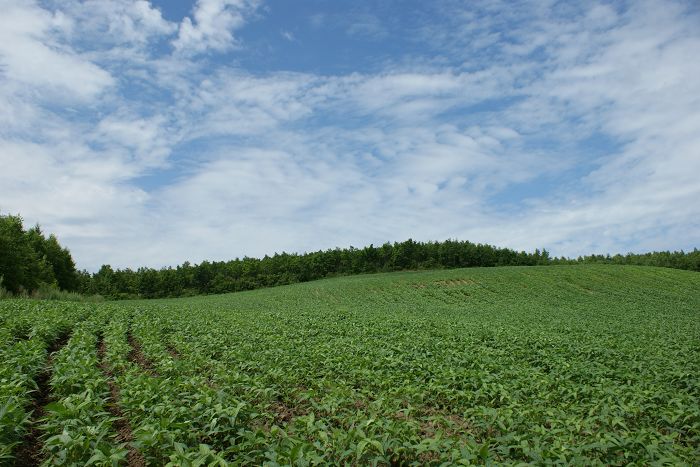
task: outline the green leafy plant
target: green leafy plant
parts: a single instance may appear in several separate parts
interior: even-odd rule
[[[51,397],[40,425],[47,464],[82,463],[121,465],[137,454],[150,465],[392,465],[653,464],[694,465],[700,456],[700,316],[700,276],[693,272],[634,266],[581,265],[550,267],[511,267],[399,273],[333,279],[235,294],[182,299],[84,304],[11,300],[0,303],[1,401],[0,420],[4,425],[0,456],[11,457],[33,420],[30,405],[34,379],[49,362]],[[68,328],[72,337],[59,352],[49,353],[50,343]],[[117,440],[116,425],[127,421],[131,437]]]

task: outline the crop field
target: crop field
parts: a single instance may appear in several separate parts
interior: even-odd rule
[[[24,300],[0,300],[0,465],[317,465],[334,464],[357,465],[564,464],[700,464],[700,273],[648,267],[570,266],[483,268],[354,276],[234,294],[180,299],[86,304]]]

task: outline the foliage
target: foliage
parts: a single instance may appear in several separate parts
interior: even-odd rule
[[[676,251],[672,252],[668,251],[652,252],[640,254],[629,253],[625,255],[618,254],[614,255],[594,255],[580,256],[576,259],[558,258],[552,260],[551,264],[603,264],[626,265],[634,265],[653,266],[696,271],[700,271],[700,252],[697,248],[690,252]]]
[[[78,284],[78,277],[75,265],[69,251],[61,246],[55,236],[51,234],[47,239],[38,225],[25,231],[21,217],[10,215],[0,215],[0,275],[3,289],[15,294],[25,293],[33,291],[42,285],[53,285],[62,290],[73,291],[77,290]]]
[[[14,296],[3,286],[3,281],[4,279],[1,275],[0,278],[0,299],[4,299],[11,298]]]
[[[283,253],[258,259],[248,257],[225,262],[203,262],[198,265],[192,265],[187,262],[178,267],[158,270],[148,268],[117,270],[104,264],[99,271],[92,275],[82,271],[79,279],[81,292],[85,294],[97,294],[114,299],[174,297],[233,292],[309,281],[333,276],[405,270],[491,266],[548,264],[549,256],[546,250],[529,253],[465,241],[449,240],[442,242],[416,242],[410,239],[404,242],[361,248],[336,249],[303,254],[293,254]]]
[[[127,448],[137,449],[149,465],[465,465],[469,464],[696,465],[700,455],[700,275],[686,271],[648,267],[597,265],[482,268],[353,276],[235,294],[182,299],[88,304],[53,303],[42,309],[26,301],[0,302],[0,332],[12,337],[11,347],[36,338],[36,323],[49,323],[55,306],[83,312],[83,321],[72,311],[73,337],[53,361],[52,388],[56,398],[75,397],[88,402],[84,411],[75,410],[68,427],[92,426],[109,447],[105,451],[116,464],[125,463],[123,448],[113,441],[114,425],[103,409],[107,400],[105,380],[119,388],[117,403],[134,436]],[[50,405],[44,440],[48,445],[63,423]],[[40,350],[32,364],[1,367],[10,374],[33,375],[43,355]],[[3,426],[20,431],[3,449],[20,439],[27,412],[19,412]],[[96,335],[104,338],[104,362],[95,358]]]
[[[106,407],[110,392],[106,378],[99,367],[97,352],[97,337],[96,332],[102,325],[102,317],[100,312],[91,315],[89,319],[78,324],[66,346],[58,352],[53,360],[53,371],[50,383],[53,401],[45,407],[47,414],[41,427],[45,437],[44,445],[45,465],[117,465],[125,460],[127,452],[123,445],[116,443],[112,423],[115,419],[107,412]]]
[[[32,401],[39,391],[37,381],[46,370],[46,363],[50,347],[63,336],[86,311],[73,305],[19,300],[4,300],[0,309],[0,462],[12,458],[15,447],[19,444],[29,428],[33,409]]]
[[[57,300],[64,301],[87,302],[99,302],[105,300],[100,295],[93,295],[89,296],[80,294],[76,292],[71,292],[64,290],[60,290],[56,285],[40,284],[38,288],[31,293],[27,298],[42,300]]]
[[[105,299],[99,295],[84,295],[76,292],[72,292],[61,290],[54,284],[40,283],[38,287],[30,293],[24,290],[16,294],[11,293],[2,287],[2,283],[0,280],[0,299],[8,299],[15,298],[37,300],[53,300],[62,301],[85,302],[100,302]]]
[[[404,242],[386,243],[378,247],[372,245],[362,248],[332,249],[301,254],[281,253],[259,259],[246,257],[229,261],[213,262],[205,261],[197,265],[186,262],[175,268],[114,269],[109,265],[103,265],[94,275],[84,271],[77,272],[69,251],[61,247],[54,234],[46,238],[38,225],[25,232],[20,216],[0,216],[0,298],[10,295],[65,300],[85,300],[78,295],[62,295],[54,290],[78,292],[82,295],[115,299],[182,297],[204,294],[216,294],[248,290],[310,281],[335,276],[408,270],[445,269],[471,267],[524,266],[597,263],[659,266],[700,271],[700,251],[696,249],[691,252],[658,252],[609,256],[593,255],[573,259],[565,258],[551,258],[546,249],[527,252],[456,240],[447,240],[443,242],[417,242],[410,239]]]
[[[450,240],[442,242],[416,242],[410,239],[404,242],[361,248],[336,249],[303,254],[277,254],[259,259],[248,257],[225,262],[203,262],[195,266],[187,262],[177,267],[158,270],[147,268],[115,270],[110,265],[103,265],[97,273],[91,275],[84,271],[79,274],[79,290],[84,294],[98,294],[113,299],[158,298],[227,293],[303,282],[337,276],[407,270],[444,269],[470,267],[523,266],[598,263],[659,266],[700,271],[700,251],[686,252],[657,252],[640,255],[631,254],[611,256],[593,255],[576,259],[552,258],[546,250],[537,249],[531,253],[464,241]]]

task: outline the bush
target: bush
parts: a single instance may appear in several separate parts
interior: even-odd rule
[[[78,293],[61,290],[54,284],[41,283],[30,295],[26,290],[21,290],[15,295],[3,287],[2,280],[2,276],[0,276],[0,299],[21,298],[25,299],[46,300],[74,301],[77,302],[100,302],[105,299],[100,295],[83,295]]]

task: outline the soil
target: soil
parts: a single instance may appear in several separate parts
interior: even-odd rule
[[[128,337],[128,341],[131,347],[131,350],[128,357],[131,362],[137,364],[141,368],[148,374],[152,376],[157,376],[154,365],[145,355],[142,350],[140,343],[129,332]]]

